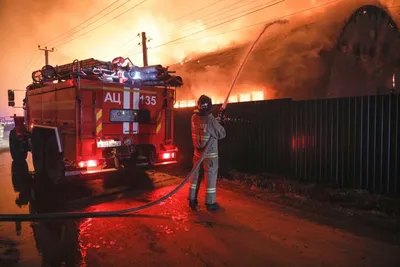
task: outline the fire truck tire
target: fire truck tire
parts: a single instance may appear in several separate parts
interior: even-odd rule
[[[32,148],[32,160],[35,172],[35,177],[41,177],[45,175],[44,168],[44,141],[46,140],[44,135],[43,134],[44,132],[38,129],[34,130],[33,130],[31,138]]]
[[[63,177],[65,174],[65,166],[63,160],[62,154],[59,152],[57,142],[56,136],[54,134],[50,134],[50,135],[46,142],[45,153],[45,167],[48,179],[54,184],[57,184]]]
[[[17,137],[16,130],[14,129],[10,131],[9,138],[9,147],[11,156],[14,162],[15,161],[22,161],[26,160],[28,151],[27,150],[23,145],[23,142]]]

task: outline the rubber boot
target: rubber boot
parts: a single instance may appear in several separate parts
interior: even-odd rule
[[[193,211],[194,209],[194,211],[198,209],[198,201],[196,200],[189,200],[189,206]]]
[[[221,209],[221,206],[216,202],[217,203],[210,204],[206,204],[207,210],[210,211],[216,211]]]

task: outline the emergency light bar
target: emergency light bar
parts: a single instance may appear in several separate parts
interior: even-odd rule
[[[171,73],[175,73],[175,71],[169,71],[168,68],[161,65],[157,65],[142,67],[140,67],[133,65],[129,58],[125,59],[121,57],[117,57],[111,62],[102,61],[93,59],[93,58],[80,61],[76,60],[72,63],[54,67],[47,65],[40,70],[34,71],[32,74],[32,79],[34,84],[42,84],[46,82],[60,81],[79,76],[84,79],[91,78],[97,78],[104,82],[113,82],[129,84],[153,86],[168,86],[179,87],[183,85],[182,77],[170,75]],[[125,66],[121,66],[126,60],[130,61]]]

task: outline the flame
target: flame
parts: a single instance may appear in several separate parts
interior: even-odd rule
[[[124,1],[104,0],[94,7],[90,1],[76,1],[53,1],[52,7],[43,9],[43,1],[31,1],[29,9],[19,9],[20,1],[1,1],[0,23],[8,28],[0,33],[0,39],[5,40],[1,45],[0,65],[1,69],[14,69],[18,70],[2,76],[2,88],[23,88],[31,82],[31,72],[44,66],[44,54],[36,48],[38,44],[57,48],[49,56],[49,62],[52,66],[71,63],[76,59],[96,58],[102,60],[111,60],[117,56],[127,56],[137,65],[142,65],[141,38],[136,36],[137,33],[146,32],[148,43],[148,65],[161,64],[166,65],[178,62],[182,65],[196,59],[193,55],[202,52],[209,52],[254,40],[264,23],[283,17],[289,18],[291,25],[303,25],[310,20],[325,23],[317,28],[325,27],[326,37],[316,31],[318,38],[311,39],[308,34],[303,35],[308,39],[296,41],[301,44],[307,43],[301,53],[290,53],[306,58],[307,49],[311,49],[309,44],[315,43],[315,47],[326,47],[329,40],[338,34],[335,27],[330,27],[340,22],[329,22],[334,18],[341,21],[349,17],[352,12],[363,3],[372,0],[354,1],[342,1],[344,5],[334,9],[330,6],[307,10],[329,0],[288,1],[245,16],[241,15],[261,5],[255,1],[244,2],[235,0],[209,2],[207,9],[202,10],[203,2],[196,5],[189,1],[177,0],[165,0],[161,6],[158,1],[148,1],[137,7],[138,1]],[[296,39],[285,38],[280,41],[279,46],[271,46],[271,51],[266,60],[259,60],[266,66],[265,73],[273,73],[283,58],[294,66],[303,66],[286,54],[286,45],[293,52],[292,45]],[[268,36],[279,36],[283,28],[277,27],[269,29]],[[0,108],[0,112],[11,115],[15,112],[22,113],[22,109],[17,110],[8,108]],[[395,0],[378,0],[383,6],[395,5]],[[277,90],[281,89],[274,83],[274,78],[265,77]],[[389,9],[398,22],[397,9]],[[69,14],[67,23],[59,14]],[[313,16],[324,12],[330,16],[324,17]],[[35,28],[21,27],[26,22]],[[2,103],[6,102],[4,93],[0,98]],[[252,95],[251,100],[262,100]],[[289,77],[291,75],[283,73],[281,77]],[[22,97],[18,96],[17,102],[22,102]],[[102,8],[107,8],[104,12],[98,13]],[[91,20],[90,15],[99,14]],[[164,7],[175,7],[169,11]],[[285,32],[289,32],[289,28],[285,26]],[[308,69],[301,67],[308,72],[314,73]],[[235,101],[241,101],[238,95]],[[119,2],[113,6],[112,2]],[[318,44],[316,40],[322,40]],[[192,98],[186,95],[186,99]],[[296,74],[301,77],[302,73]]]
[[[238,95],[231,95],[228,100],[228,103],[246,102],[255,101],[266,100],[264,93],[264,91],[253,91],[249,93],[242,93]],[[181,108],[192,107],[196,106],[196,100],[192,99],[188,99],[190,100],[181,100],[176,102],[174,106],[174,108]],[[213,104],[222,104],[224,101],[216,97],[210,96],[212,99],[216,99]]]
[[[242,102],[246,102],[251,101],[251,94],[240,94],[239,97],[239,101]]]
[[[193,107],[196,106],[196,101],[194,100],[188,100],[187,103],[188,108],[189,107]]]
[[[234,103],[238,102],[238,97],[235,95],[231,96],[230,96],[228,100],[228,103]]]
[[[253,101],[257,101],[264,100],[264,92],[262,91],[255,91],[257,92],[252,92],[252,99]]]
[[[184,107],[182,108],[187,107],[187,100],[183,100],[179,102],[179,107]]]

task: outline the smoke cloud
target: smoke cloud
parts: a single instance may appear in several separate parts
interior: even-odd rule
[[[7,89],[24,89],[31,81],[31,72],[44,66],[44,53],[38,50],[37,45],[55,47],[56,51],[49,53],[50,65],[60,65],[69,63],[76,59],[94,58],[108,61],[118,56],[129,56],[135,64],[142,65],[141,49],[138,44],[141,40],[135,36],[144,30],[151,39],[149,43],[149,64],[174,64],[194,55],[246,44],[255,38],[261,27],[250,27],[240,31],[236,29],[274,19],[330,0],[287,0],[254,13],[242,16],[274,2],[267,0],[206,0],[202,1],[168,0],[161,1],[149,0],[134,8],[141,0],[94,0],[80,1],[44,0],[40,1],[18,0],[0,0],[0,7],[0,82],[0,116],[7,116],[14,113],[21,114],[21,110],[7,107]],[[276,26],[271,27],[248,63],[235,90],[251,90],[247,88],[262,88],[272,97],[281,96],[283,92],[290,92],[302,85],[314,82],[323,72],[319,51],[329,50],[333,43],[343,22],[355,8],[367,3],[380,4],[375,1],[341,1],[349,7],[341,9],[309,11],[290,19],[288,25]],[[179,92],[178,97],[198,96],[201,91],[225,95],[243,54],[239,54],[218,67],[205,67],[196,73],[186,70],[177,73],[185,78],[186,87]],[[308,28],[290,32],[299,24],[315,21],[317,17],[317,22]],[[386,0],[382,5],[395,5],[398,1]],[[336,29],[331,29],[328,20],[335,20]],[[23,93],[17,93],[16,102],[22,102]],[[87,20],[109,5],[112,5],[92,19]],[[232,62],[237,62],[231,68],[227,66]],[[323,13],[329,19],[320,19]],[[396,13],[392,16],[398,19],[400,14]],[[167,43],[180,38],[177,42]]]
[[[237,87],[233,89],[232,95],[263,90],[267,99],[289,97],[295,99],[305,99],[325,97],[325,90],[329,79],[333,56],[333,52],[342,29],[348,18],[353,14],[355,10],[364,5],[371,4],[385,8],[396,6],[395,1],[342,1],[333,4],[291,17],[287,17],[288,23],[284,24],[277,24],[268,29],[247,62],[241,75]],[[250,44],[238,46],[235,53],[232,48],[222,49],[219,55],[214,56],[214,61],[205,63],[206,68],[196,68],[196,60],[201,58],[197,58],[181,65],[184,75],[184,79],[187,83],[178,94],[178,99],[193,99],[204,93],[219,99],[227,94],[232,83],[233,78],[250,45]],[[389,8],[388,13],[394,18],[398,17],[399,9]],[[233,57],[227,58],[223,55],[231,52]],[[257,37],[257,32],[253,32],[253,39]],[[224,65],[222,71],[220,65]]]

